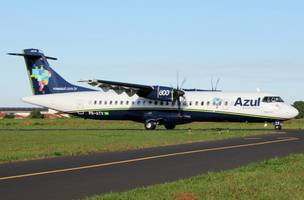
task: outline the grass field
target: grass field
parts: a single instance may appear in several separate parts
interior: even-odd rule
[[[232,170],[207,174],[177,181],[175,182],[162,184],[145,188],[136,189],[121,193],[112,193],[101,196],[96,196],[85,199],[87,200],[127,200],[131,199],[146,200],[193,200],[206,199],[210,200],[219,199],[268,199],[285,200],[287,199],[300,200],[304,199],[304,154],[298,154],[279,159],[275,159],[269,160]]]
[[[265,134],[272,130],[272,124],[264,129],[263,124],[229,123],[196,123],[178,126],[176,130],[168,131],[162,128],[155,131],[148,131],[144,130],[142,124],[124,121],[116,122],[87,120],[77,119],[35,120],[31,119],[17,120],[10,119],[0,120],[0,162],[7,162],[20,160],[37,159],[51,157],[70,155],[78,155],[87,154],[95,152],[102,152],[117,151],[169,145],[185,143],[189,143],[197,141],[216,140],[237,137],[242,137],[261,134]],[[303,120],[294,120],[283,124],[287,128],[303,128]]]
[[[88,120],[77,118],[73,118],[69,119],[22,119],[18,120],[14,119],[0,119],[0,130],[7,129],[102,129],[100,130],[109,129],[143,129],[143,124],[127,121],[108,121]],[[175,129],[189,129],[187,128],[196,129],[257,129],[272,130],[274,125],[270,124],[265,128],[263,123],[228,123],[198,122],[194,122],[194,123],[182,125],[178,125]],[[304,119],[294,119],[283,123],[283,129],[304,129]],[[158,129],[164,129],[163,126],[158,126]]]

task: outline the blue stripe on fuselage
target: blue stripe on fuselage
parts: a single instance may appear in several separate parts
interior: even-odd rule
[[[91,119],[110,120],[130,120],[140,122],[144,122],[148,119],[173,119],[180,115],[176,110],[172,111],[152,110],[154,111],[148,110],[108,110],[106,111],[98,111],[82,112],[70,113],[80,117],[85,118]],[[181,114],[183,116],[188,116],[184,120],[180,120],[176,121],[176,124],[180,124],[187,123],[195,121],[203,121],[224,122],[226,121],[229,122],[272,122],[278,119],[255,116],[246,116],[235,114],[231,114],[211,112],[204,112],[186,111],[182,111]],[[279,119],[282,121],[283,119]]]

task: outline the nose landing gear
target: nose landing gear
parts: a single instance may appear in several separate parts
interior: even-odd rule
[[[274,125],[275,130],[281,130],[282,128],[281,122],[280,121],[276,121],[275,120]]]

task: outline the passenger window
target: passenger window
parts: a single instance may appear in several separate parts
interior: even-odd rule
[[[120,104],[123,105],[123,101],[120,101]]]
[[[157,105],[159,103],[156,101],[154,101],[154,104]]]
[[[201,106],[204,106],[204,101],[201,101]]]
[[[112,105],[112,100],[108,103],[111,105]]]
[[[137,101],[137,105],[140,105],[140,101]]]
[[[152,101],[149,101],[149,104],[152,104]]]
[[[225,106],[228,106],[228,101],[225,101]]]
[[[107,105],[107,101],[104,101],[104,104]]]
[[[164,105],[162,100],[161,102],[160,100],[160,105]]]
[[[94,102],[95,106],[97,103],[96,99]]]
[[[126,105],[130,104],[129,103],[129,101],[126,101]]]
[[[198,101],[197,102],[196,100],[195,105],[198,106]]]
[[[102,103],[101,99],[99,102],[100,106]]]
[[[115,101],[115,105],[119,104],[118,103],[118,101]]]
[[[189,105],[192,106],[192,101],[191,102],[190,100]]]
[[[210,104],[209,100],[208,102],[207,100],[207,106],[211,105]]]

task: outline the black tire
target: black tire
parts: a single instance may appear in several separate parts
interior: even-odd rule
[[[146,130],[154,130],[156,127],[156,122],[152,121],[147,121],[147,123],[146,121],[144,125]]]
[[[281,130],[282,128],[282,126],[280,125],[275,125],[275,130]]]
[[[176,125],[174,124],[166,124],[164,125],[167,130],[171,130],[175,128]]]

